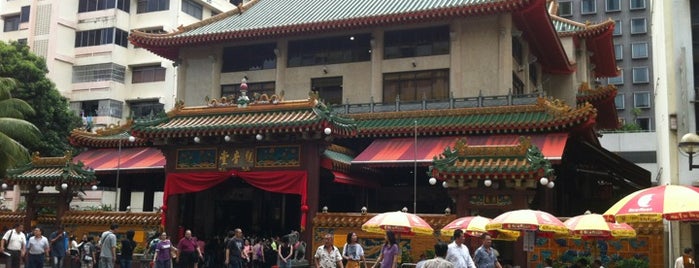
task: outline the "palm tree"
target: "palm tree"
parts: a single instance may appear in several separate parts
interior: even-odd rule
[[[34,114],[34,109],[26,102],[19,99],[12,98],[11,92],[16,86],[15,80],[11,78],[0,77],[0,178],[4,178],[6,174],[6,170],[28,161],[29,157],[29,153],[22,143],[29,143],[38,141],[39,131],[37,127],[27,121],[23,120],[24,116]]]

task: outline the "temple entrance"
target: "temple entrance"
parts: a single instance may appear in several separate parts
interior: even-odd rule
[[[208,239],[217,236],[221,238],[225,237],[227,232],[236,228],[241,228],[246,236],[269,237],[287,234],[294,230],[299,230],[300,222],[300,195],[275,193],[256,188],[240,179],[232,178],[212,188],[196,193],[182,195],[180,206],[180,225],[187,229],[192,229],[196,236]]]

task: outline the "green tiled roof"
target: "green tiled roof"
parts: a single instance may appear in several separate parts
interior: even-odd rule
[[[232,15],[213,23],[199,27],[183,33],[179,36],[193,36],[232,31],[239,31],[258,30],[267,28],[288,27],[305,24],[321,24],[334,21],[349,20],[361,20],[365,18],[389,16],[401,14],[418,13],[434,10],[475,7],[482,6],[484,10],[495,9],[493,5],[511,1],[513,6],[516,1],[490,0],[422,0],[416,1],[394,0],[368,1],[307,0],[298,0],[294,1],[282,0],[261,0],[248,10],[239,15]]]
[[[181,137],[258,134],[271,133],[300,133],[310,131],[323,131],[326,127],[331,129],[334,136],[351,136],[357,131],[353,120],[334,113],[322,103],[311,100],[299,102],[259,105],[246,108],[228,107],[200,107],[184,108],[171,112],[168,117],[147,121],[137,121],[132,128],[132,133],[137,136],[148,138],[163,137]]]
[[[540,99],[536,105],[526,105],[495,107],[469,108],[448,110],[430,111],[407,111],[348,115],[356,120],[358,131],[358,136],[367,137],[394,136],[413,136],[415,131],[415,121],[417,121],[417,132],[421,135],[441,135],[446,134],[455,135],[474,134],[548,132],[565,130],[586,122],[596,116],[596,112],[590,104],[584,104],[574,110],[563,104],[553,104],[549,100]]]
[[[43,185],[47,186],[54,185],[58,185],[62,183],[66,183],[70,185],[84,186],[96,184],[96,177],[94,171],[85,169],[84,165],[80,162],[76,164],[68,162],[63,165],[45,165],[29,163],[23,167],[7,170],[7,178],[3,179],[3,183],[23,185]]]
[[[323,152],[323,155],[329,159],[330,159],[337,162],[348,165],[351,165],[351,161],[355,158],[349,155],[334,151],[328,149]]]

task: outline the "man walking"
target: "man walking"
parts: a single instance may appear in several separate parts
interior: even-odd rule
[[[424,268],[453,268],[454,266],[453,264],[445,259],[448,249],[448,245],[443,242],[439,242],[434,245],[435,255],[434,259],[426,260],[423,265]]]
[[[12,229],[8,230],[3,236],[0,242],[0,252],[3,253],[9,254],[7,262],[6,267],[19,268],[21,259],[25,256],[26,250],[26,242],[25,235],[23,232],[23,225],[19,224],[15,224]]]
[[[228,241],[226,245],[225,256],[225,264],[227,268],[242,268],[243,256],[243,249],[244,243],[242,230],[237,227],[234,231],[234,236]]]
[[[470,255],[468,247],[463,243],[465,239],[463,231],[460,229],[455,230],[453,235],[454,241],[448,245],[448,249],[446,257],[447,260],[454,264],[454,268],[476,268],[476,267]]]
[[[33,237],[29,238],[27,242],[27,249],[29,255],[27,264],[25,268],[43,268],[45,259],[49,257],[50,246],[47,238],[43,236],[40,228],[36,227],[33,231]]]
[[[64,231],[63,227],[59,225],[54,232],[49,235],[49,239],[51,247],[50,253],[52,262],[51,263],[53,268],[63,268],[64,264],[64,259],[68,250],[68,245],[66,239],[66,234]]]
[[[685,248],[684,250],[684,254],[676,259],[675,263],[674,268],[693,268],[695,267],[695,263],[693,253],[693,249],[691,248]]]
[[[101,251],[100,253],[99,268],[114,268],[114,264],[117,259],[116,251],[117,241],[115,233],[118,228],[118,224],[110,224],[110,230],[106,231],[101,234],[99,243]]]
[[[318,247],[314,256],[315,262],[315,268],[343,268],[342,257],[338,248],[334,246],[333,242],[333,238],[332,234],[326,234],[324,237],[324,244]]]
[[[475,251],[474,258],[475,263],[478,268],[501,268],[501,266],[497,259],[497,257],[495,253],[495,249],[492,248],[492,238],[488,233],[481,235],[482,241],[482,245]]]

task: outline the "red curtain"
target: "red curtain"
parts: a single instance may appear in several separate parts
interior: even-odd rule
[[[243,172],[232,171],[216,172],[174,173],[167,173],[163,200],[161,224],[165,227],[166,219],[166,214],[168,198],[170,195],[186,193],[197,192],[208,189],[232,177],[237,176],[244,180],[249,184],[266,191],[289,194],[297,194],[301,196],[301,230],[305,229],[308,208],[307,203],[307,171],[287,171],[265,171]]]

